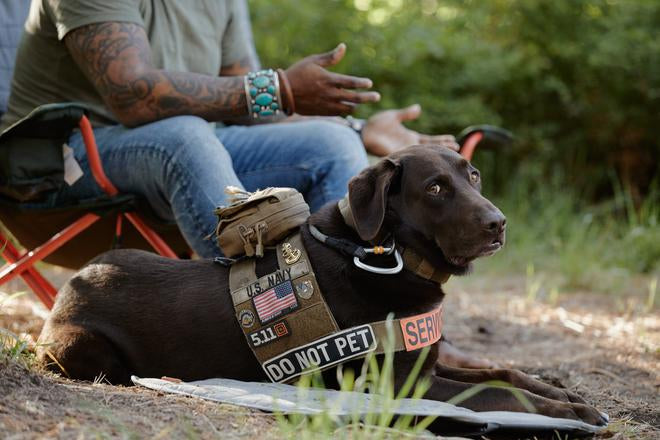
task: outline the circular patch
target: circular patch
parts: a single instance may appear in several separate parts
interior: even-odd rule
[[[296,290],[299,296],[304,299],[309,299],[313,295],[314,289],[313,285],[311,281],[307,280],[296,284]]]
[[[238,319],[242,326],[247,328],[252,327],[255,321],[255,318],[253,312],[249,310],[245,309],[239,312]]]

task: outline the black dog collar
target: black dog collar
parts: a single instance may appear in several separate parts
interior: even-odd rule
[[[415,252],[411,249],[396,245],[393,236],[389,246],[384,245],[380,245],[370,248],[366,248],[346,239],[331,237],[324,234],[310,223],[309,226],[310,232],[314,238],[346,255],[354,257],[355,264],[359,267],[364,268],[364,266],[357,263],[365,258],[368,253],[388,255],[394,253],[396,257],[401,259],[396,268],[386,269],[376,272],[372,266],[367,270],[378,273],[389,274],[397,273],[404,268],[427,280],[431,281],[439,285],[443,284],[449,279],[450,274],[438,270],[427,260]],[[346,196],[338,202],[338,208],[346,224],[354,230],[357,230],[350,206],[348,196]],[[396,253],[400,253],[401,257]]]

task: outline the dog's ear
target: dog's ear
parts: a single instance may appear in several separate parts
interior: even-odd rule
[[[398,159],[384,158],[375,165],[367,168],[349,182],[348,187],[349,203],[358,234],[364,241],[370,241],[377,237],[381,229],[385,216],[388,192],[392,181],[400,169],[400,163]]]

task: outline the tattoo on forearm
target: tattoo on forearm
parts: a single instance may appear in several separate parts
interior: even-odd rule
[[[235,63],[226,66],[222,66],[220,73],[221,76],[228,76],[245,75],[251,71],[259,70],[260,67],[258,61],[251,56],[247,56]]]
[[[121,121],[130,125],[136,125],[172,116],[188,114],[201,116],[209,120],[234,119],[248,114],[242,77],[217,77],[191,73],[164,71],[153,67],[151,52],[145,30],[136,24],[120,22],[106,22],[85,26],[75,30],[66,36],[65,42],[72,56],[109,106]]]

